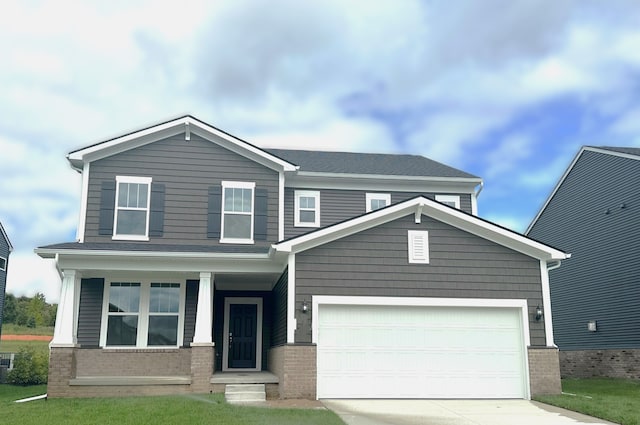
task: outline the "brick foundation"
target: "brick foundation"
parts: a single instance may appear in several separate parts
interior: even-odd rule
[[[316,399],[316,379],[317,375],[316,360],[316,346],[309,344],[289,344],[270,349],[268,357],[269,359],[268,366],[269,370],[279,378],[279,396],[284,399],[295,398]]]
[[[607,350],[590,350],[568,351],[560,351],[560,368],[562,377],[573,378],[607,377],[640,379],[640,349],[611,349]]]
[[[531,396],[546,394],[561,394],[561,386],[559,362],[558,349],[550,347],[528,348],[530,384]]]
[[[211,345],[198,347],[174,349],[139,349],[125,350],[85,349],[61,347],[52,347],[50,351],[49,376],[47,391],[48,397],[102,397],[119,396],[162,395],[201,392],[209,392],[211,388],[210,380],[213,369],[214,349]],[[184,382],[165,382],[166,378],[182,377]],[[106,378],[117,380],[106,384],[100,383]],[[152,383],[139,381],[151,377]]]

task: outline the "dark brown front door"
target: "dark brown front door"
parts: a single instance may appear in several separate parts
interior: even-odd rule
[[[256,367],[256,351],[257,319],[257,304],[231,304],[229,312],[229,329],[228,368],[245,368],[250,369]]]

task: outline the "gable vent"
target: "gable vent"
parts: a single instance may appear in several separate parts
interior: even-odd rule
[[[418,263],[429,264],[428,231],[408,231],[408,259],[409,263]]]

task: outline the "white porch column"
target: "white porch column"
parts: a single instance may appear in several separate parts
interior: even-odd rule
[[[192,345],[213,345],[212,339],[213,295],[213,274],[209,272],[201,272],[200,277],[198,295],[195,330]]]
[[[63,278],[61,286],[61,293],[58,305],[53,339],[49,345],[53,347],[72,347],[76,345],[77,341],[75,330],[77,318],[77,304],[76,300],[79,293],[80,274],[73,270],[62,270]]]

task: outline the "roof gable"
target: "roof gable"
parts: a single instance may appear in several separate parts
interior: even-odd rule
[[[298,253],[359,232],[413,213],[418,221],[423,214],[432,218],[475,235],[524,254],[542,260],[561,260],[571,257],[568,254],[503,227],[432,200],[420,196],[385,208],[374,211],[352,219],[274,244],[273,248],[275,252]]]
[[[166,122],[70,152],[67,157],[74,168],[81,170],[84,164],[130,150],[172,136],[184,133],[185,139],[189,140],[191,133],[196,134],[231,151],[255,161],[269,168],[280,171],[294,171],[298,168],[293,164],[275,156],[247,142],[188,115]]]
[[[13,247],[3,226],[1,222],[0,223],[0,236],[2,236],[6,242],[7,243],[9,252],[11,252],[13,251]]]
[[[598,153],[610,156],[635,160],[640,160],[640,148],[625,147],[593,146],[582,146],[553,189],[534,218],[525,231],[525,235],[529,234],[547,207],[578,162],[579,162],[585,152],[591,152]]]

